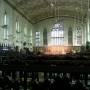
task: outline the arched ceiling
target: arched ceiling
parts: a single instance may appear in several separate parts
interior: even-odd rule
[[[64,16],[75,17],[80,19],[86,17],[88,9],[89,4],[88,1],[90,0],[3,0],[5,1],[9,4],[19,12],[25,17],[32,23],[37,23],[48,18],[60,16]]]

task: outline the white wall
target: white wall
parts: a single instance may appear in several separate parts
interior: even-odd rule
[[[27,33],[28,31],[27,35],[26,40],[25,39],[26,43],[30,43],[32,43],[29,41],[33,41],[28,39],[33,38],[29,36],[31,36],[31,33],[33,29],[33,25],[29,22],[23,17],[15,10],[5,2],[2,0],[0,0],[0,43],[3,44],[5,43],[11,45],[15,45],[16,47],[16,45],[20,46],[21,49],[23,47],[24,37],[24,28],[26,24],[27,28]],[[3,38],[3,34],[4,34],[2,26],[5,24],[3,24],[4,14],[6,10],[8,23],[9,38],[8,40],[4,40]],[[20,24],[20,35],[19,42],[16,42],[16,18],[19,22]],[[31,46],[27,44],[26,46],[28,47]]]

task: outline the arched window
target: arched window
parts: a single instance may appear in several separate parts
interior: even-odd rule
[[[40,46],[40,32],[38,30],[35,34],[36,42],[36,46]]]
[[[24,29],[24,41],[27,41],[27,26],[25,24]]]
[[[4,25],[7,25],[7,12],[5,10],[4,17]]]
[[[77,26],[76,31],[76,45],[80,46],[81,44],[82,46],[82,34],[81,27],[79,26]]]
[[[51,32],[51,45],[63,45],[64,36],[64,32],[63,27],[61,24],[58,23],[54,25]]]
[[[16,19],[16,41],[20,40],[19,39],[19,35],[20,37],[19,33],[20,34],[19,23],[18,19],[17,21]]]
[[[28,36],[30,36],[29,41],[32,46],[32,28],[30,31],[30,35]]]
[[[4,39],[7,40],[8,38],[8,30],[7,25],[8,27],[7,18],[7,12],[5,10],[4,16],[4,20],[3,18],[4,22],[3,28],[4,30]]]
[[[24,31],[24,35],[27,36],[27,28],[25,24]]]

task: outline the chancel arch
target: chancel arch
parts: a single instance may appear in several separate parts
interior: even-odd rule
[[[43,31],[43,34],[44,35],[40,35],[40,39],[41,39],[40,43],[42,43],[42,37],[43,39],[43,45],[41,45],[41,49],[42,47],[47,49],[45,49],[46,51],[47,52],[43,51],[46,53],[47,53],[51,52],[55,54],[66,53],[70,51],[76,50],[77,51],[79,50],[80,52],[80,46],[82,46],[83,39],[82,38],[82,31],[83,33],[82,25],[82,21],[79,20],[74,18],[70,18],[64,17],[62,21],[58,22],[55,22],[56,18],[52,19],[45,20],[35,25],[36,31],[40,31],[41,34],[42,34]],[[47,44],[46,45],[45,40],[47,40]],[[45,32],[47,33],[45,37]],[[48,39],[45,39],[46,38]]]

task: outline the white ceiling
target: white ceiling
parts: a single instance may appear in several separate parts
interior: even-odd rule
[[[87,15],[88,5],[88,1],[90,0],[4,0],[8,3],[18,11],[24,16],[32,23],[36,23],[40,21],[44,20],[48,18],[59,16],[64,16],[75,17],[82,18],[80,17],[85,17]]]

